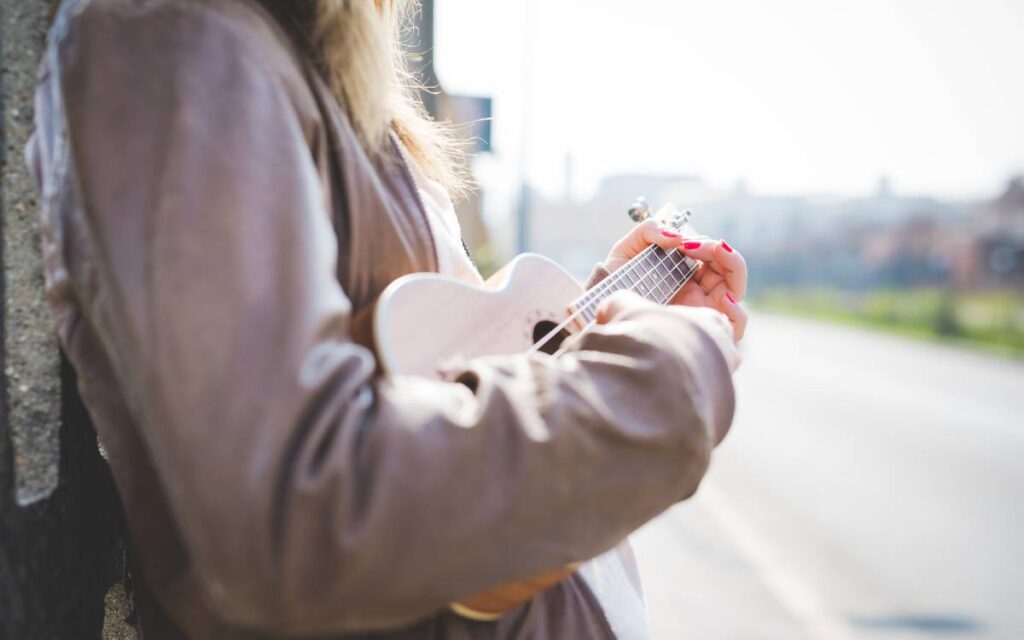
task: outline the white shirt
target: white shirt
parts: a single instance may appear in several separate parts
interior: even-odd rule
[[[600,604],[611,629],[619,640],[648,640],[650,636],[647,612],[638,568],[631,545],[627,539],[611,550],[581,565],[578,570]],[[405,155],[424,206],[437,253],[439,272],[475,284],[483,284],[483,278],[466,253],[462,241],[461,228],[455,212],[453,203],[443,186],[429,178],[420,171],[413,159]]]

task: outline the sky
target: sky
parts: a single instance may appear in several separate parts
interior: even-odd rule
[[[1023,0],[619,0],[436,0],[435,63],[442,86],[448,92],[493,97],[495,155],[484,162],[484,171],[495,180],[517,181],[521,175],[550,196],[565,192],[567,156],[572,158],[572,191],[578,196],[593,190],[600,176],[622,172],[697,174],[715,188],[727,189],[741,181],[754,193],[860,195],[874,191],[881,176],[887,176],[896,192],[956,198],[991,197],[1013,173],[1024,173],[1024,6]]]

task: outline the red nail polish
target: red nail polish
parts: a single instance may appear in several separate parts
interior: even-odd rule
[[[722,240],[721,243],[723,248],[728,252],[733,252],[733,250],[728,243],[724,240]]]
[[[731,303],[736,305],[736,301],[732,294],[728,292],[725,293],[726,297],[729,301]]]
[[[662,230],[661,233],[664,237],[673,238],[678,238],[680,234],[666,230]]]
[[[700,242],[694,242],[690,241],[692,242],[685,242],[683,246],[684,246],[685,249],[696,249],[701,247],[702,243]]]

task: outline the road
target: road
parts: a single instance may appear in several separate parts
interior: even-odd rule
[[[711,469],[696,497],[667,512],[634,535],[656,639],[813,640],[952,638],[1024,639],[1024,364],[934,344],[778,316],[757,315],[744,342],[744,363],[737,375],[738,411],[731,434],[715,454]]]

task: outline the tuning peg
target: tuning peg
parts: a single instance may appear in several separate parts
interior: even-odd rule
[[[673,203],[668,203],[653,214],[655,219],[664,224],[678,231],[688,224],[692,216],[691,212],[687,210],[680,210]]]
[[[629,209],[628,212],[629,217],[636,223],[642,222],[648,218],[652,212],[652,208],[651,206],[644,197],[638,197]]]

